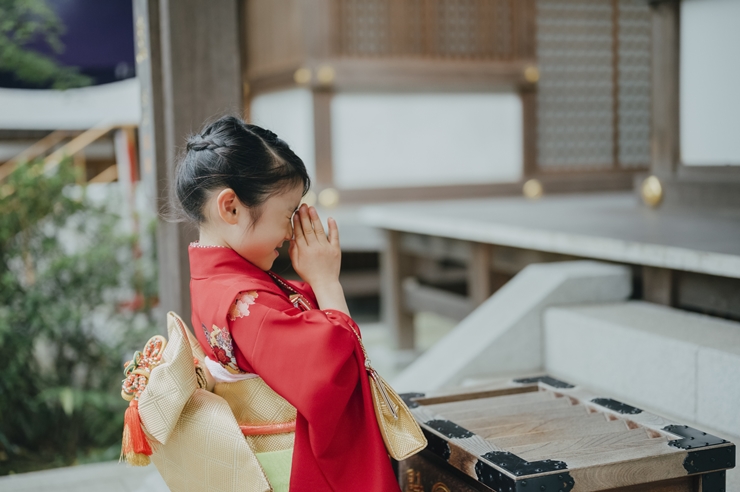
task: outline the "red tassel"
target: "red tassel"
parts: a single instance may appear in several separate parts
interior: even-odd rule
[[[152,456],[152,448],[142,428],[137,399],[132,399],[124,415],[124,427],[122,447],[122,456],[130,465],[137,466],[147,466],[150,462],[149,456]]]

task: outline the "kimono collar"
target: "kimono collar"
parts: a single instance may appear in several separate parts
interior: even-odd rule
[[[274,282],[268,273],[261,269],[242,257],[231,248],[214,246],[200,246],[193,242],[188,248],[191,278],[200,280],[222,275],[243,275],[251,278],[270,287],[270,290],[280,291],[280,289]]]

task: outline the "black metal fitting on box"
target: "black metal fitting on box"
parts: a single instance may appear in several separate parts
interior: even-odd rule
[[[702,492],[726,492],[726,475],[725,471],[719,471],[702,475],[701,479],[702,489],[701,487]]]
[[[418,393],[410,392],[408,393],[403,393],[399,395],[409,408],[416,408],[420,405],[414,400],[418,398],[422,398],[426,395],[423,393]]]
[[[483,461],[479,460],[475,466],[475,470],[478,481],[498,492],[570,492],[575,484],[573,477],[569,474],[567,470],[562,470],[558,473],[516,480],[492,467]],[[480,457],[493,462],[496,462],[491,459],[491,452]]]
[[[575,386],[565,382],[556,379],[546,375],[535,377],[514,379],[513,382],[521,384],[532,384],[541,382],[545,384],[554,388],[567,389],[574,388]]]
[[[436,434],[427,430],[422,427],[422,430],[428,442],[426,449],[438,457],[446,461],[450,459],[451,451],[448,442]]]
[[[621,414],[629,414],[633,415],[641,413],[644,410],[623,403],[613,399],[605,398],[595,398],[590,401],[602,407],[603,407]]]

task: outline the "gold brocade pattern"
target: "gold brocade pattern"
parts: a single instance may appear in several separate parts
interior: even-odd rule
[[[248,424],[255,425],[288,422],[296,419],[296,409],[283,398],[276,393],[260,378],[252,378],[236,382],[228,383],[217,383],[214,388],[214,393],[222,397],[230,406],[237,421],[241,424]],[[246,436],[247,441],[255,452],[262,452],[277,451],[292,448],[294,444],[295,432],[281,434]]]
[[[152,371],[149,383],[139,399],[139,409],[142,422],[153,443],[154,452],[151,458],[169,488],[174,492],[204,491],[243,492],[267,492],[272,490],[254,451],[242,434],[236,419],[227,402],[218,395],[197,387],[194,363],[197,359],[211,385],[212,379],[202,362],[203,353],[181,319],[171,311],[168,315],[169,340],[163,355],[164,361]]]
[[[184,323],[178,318],[168,315],[168,324],[169,340],[166,346],[162,357],[164,361],[152,370],[147,387],[142,393],[139,399],[139,410],[144,427],[159,443],[166,444],[177,422],[178,418],[187,402],[198,387],[192,351],[185,330]]]
[[[152,460],[169,488],[173,492],[210,491],[226,491],[230,492],[245,491],[264,492],[272,490],[253,451],[244,439],[228,406],[222,399],[210,392],[198,389],[189,399],[166,445],[158,446],[152,456]]]
[[[275,451],[280,451],[293,448],[295,440],[295,432],[290,432],[290,433],[267,435],[256,435],[244,436],[246,440],[255,453],[259,453]]]
[[[395,459],[399,461],[419,452],[426,447],[427,441],[413,416],[403,400],[387,383],[382,377],[375,373],[376,380],[370,377],[370,386],[373,399],[373,403],[381,434],[389,454]],[[383,385],[392,405],[396,407],[398,418],[395,418],[385,402],[385,398],[381,394],[379,383]]]

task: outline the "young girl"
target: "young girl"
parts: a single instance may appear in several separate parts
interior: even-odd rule
[[[284,141],[271,132],[233,117],[224,117],[205,127],[201,133],[188,139],[187,153],[176,171],[176,195],[185,213],[199,224],[199,241],[189,246],[193,329],[208,358],[205,363],[216,381],[228,382],[258,377],[295,409],[295,435],[280,445],[273,445],[257,455],[274,490],[300,491],[399,491],[375,417],[362,351],[355,334],[360,331],[350,316],[339,279],[340,249],[336,221],[328,219],[328,237],[315,209],[299,203],[311,184],[304,165]],[[294,269],[305,282],[289,282],[270,271],[280,247],[289,240],[289,253]],[[292,433],[292,422],[277,422],[270,426],[245,426],[258,434]],[[244,401],[244,405],[272,405],[264,401]]]

